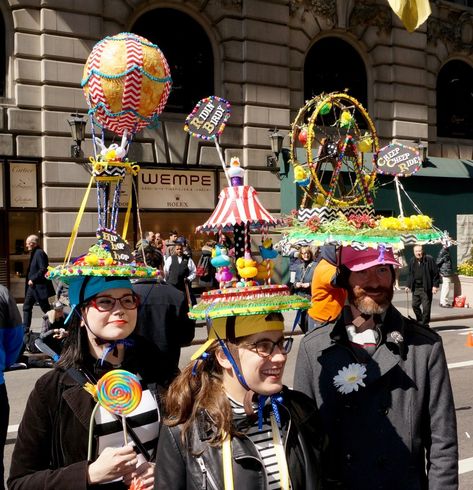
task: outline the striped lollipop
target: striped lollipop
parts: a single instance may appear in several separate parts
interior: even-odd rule
[[[117,369],[108,372],[97,382],[97,398],[100,405],[110,412],[123,416],[128,414],[137,408],[140,403],[142,395],[142,390],[140,382],[135,374],[125,370]]]

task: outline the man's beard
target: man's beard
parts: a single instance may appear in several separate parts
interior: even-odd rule
[[[367,315],[382,314],[386,311],[391,303],[393,296],[393,288],[384,288],[380,287],[376,288],[368,288],[364,289],[358,286],[348,289],[348,296],[350,304],[354,305],[360,312]],[[374,293],[383,293],[379,299],[375,300],[366,294],[371,292]]]

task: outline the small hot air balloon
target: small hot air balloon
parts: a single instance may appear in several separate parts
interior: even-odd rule
[[[160,49],[143,37],[130,33],[121,33],[114,36],[104,38],[95,45],[85,64],[82,85],[89,107],[89,112],[100,126],[121,135],[126,131],[132,135],[144,127],[156,122],[159,114],[163,111],[169,95],[172,81],[168,64]]]

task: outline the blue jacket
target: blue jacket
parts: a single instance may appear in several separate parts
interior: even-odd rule
[[[0,284],[0,384],[4,384],[4,377],[3,373],[5,369],[16,361],[23,343],[23,328],[21,316],[15,301],[10,295],[9,290]]]

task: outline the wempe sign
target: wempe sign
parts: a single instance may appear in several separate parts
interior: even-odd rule
[[[213,172],[201,171],[154,169],[142,169],[138,175],[138,192],[140,207],[150,209],[184,210],[191,209],[201,209],[212,210],[215,206],[215,177]]]

